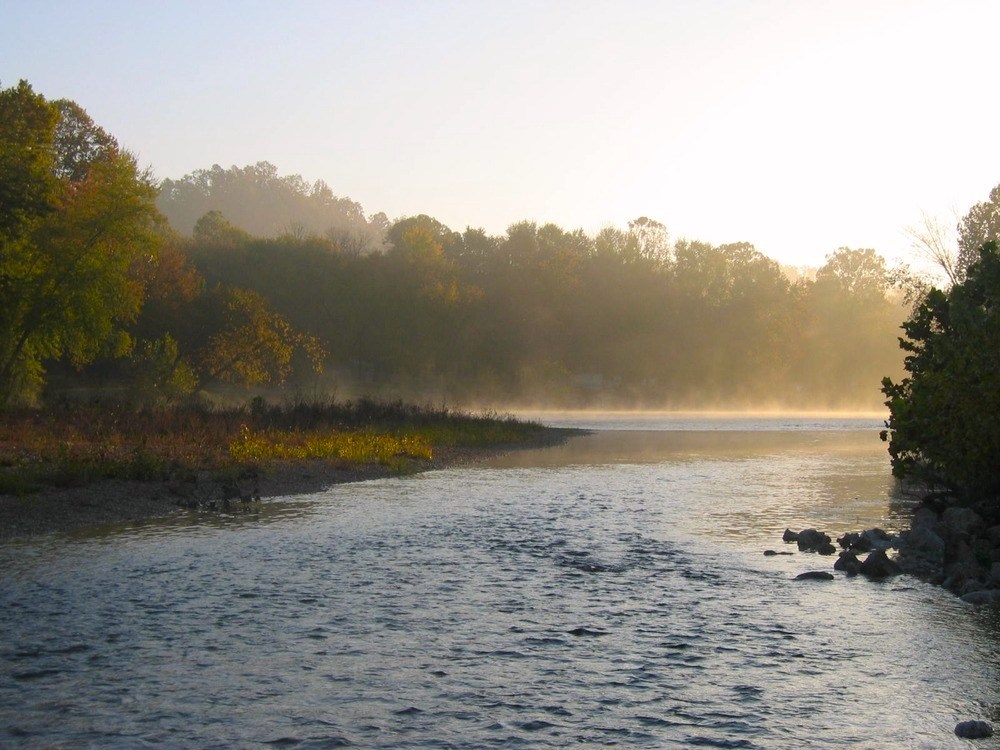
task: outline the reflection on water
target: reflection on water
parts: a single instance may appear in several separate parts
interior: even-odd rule
[[[692,430],[680,435],[635,430],[582,436],[557,449],[510,454],[482,466],[332,488],[319,495],[270,504],[261,515],[234,519],[185,517],[97,538],[39,540],[0,547],[0,747],[543,747],[590,746],[799,748],[804,747],[966,747],[951,731],[960,718],[998,719],[998,623],[939,590],[905,577],[881,583],[840,577],[829,583],[792,581],[797,572],[830,566],[814,555],[764,558],[762,549],[779,546],[784,526],[841,529],[877,523],[892,526],[895,500],[882,446],[869,430]]]

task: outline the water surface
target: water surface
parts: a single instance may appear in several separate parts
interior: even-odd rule
[[[818,526],[835,533],[865,525],[898,526],[907,502],[896,496],[875,420],[839,425],[749,421],[666,429],[656,420],[619,429],[606,418],[601,430],[556,448],[513,453],[481,466],[331,488],[323,493],[271,503],[258,515],[238,518],[185,515],[166,521],[69,537],[52,537],[0,546],[0,747],[334,747],[441,748],[606,746],[641,747],[967,747],[951,730],[965,718],[998,719],[1000,629],[990,612],[975,611],[947,593],[905,576],[881,583],[840,577],[831,582],[795,582],[795,573],[829,567],[831,559],[808,555],[763,557],[764,548],[786,549],[779,539],[784,527]]]

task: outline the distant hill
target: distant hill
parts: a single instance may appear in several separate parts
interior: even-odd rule
[[[361,205],[353,200],[336,196],[324,181],[310,184],[299,175],[280,176],[274,164],[264,161],[241,168],[233,166],[226,170],[215,164],[209,169],[197,170],[177,180],[166,179],[162,182],[157,206],[175,230],[189,236],[198,219],[210,211],[220,211],[230,223],[255,236],[272,237],[283,235],[328,237],[350,254],[363,254],[382,247],[389,222],[384,213],[366,216]]]

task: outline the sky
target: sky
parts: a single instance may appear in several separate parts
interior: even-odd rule
[[[459,232],[469,225],[501,235],[510,224],[526,219],[591,232],[645,215],[664,223],[672,237],[723,243],[745,240],[783,264],[817,266],[838,247],[873,248],[892,259],[908,255],[907,228],[919,225],[925,213],[951,225],[1000,182],[1000,97],[996,96],[996,29],[1000,27],[1000,4],[992,0],[571,0],[399,0],[197,0],[74,0],[0,0],[0,87],[25,79],[49,99],[72,98],[160,178],[178,178],[197,169],[271,161],[281,174],[299,174],[392,219],[425,212]]]

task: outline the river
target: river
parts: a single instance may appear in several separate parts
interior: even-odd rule
[[[832,534],[878,525],[898,529],[908,508],[891,478],[877,419],[546,416],[548,422],[594,430],[561,446],[512,453],[476,466],[334,487],[325,492],[267,502],[258,514],[235,517],[187,514],[143,524],[0,545],[0,748],[544,748],[548,747],[895,748],[968,748],[952,731],[960,719],[1000,719],[1000,625],[996,616],[906,575],[882,582],[841,576],[832,581],[794,581],[800,571],[830,569],[832,559],[803,553],[765,558],[764,549],[789,550],[780,540],[784,528],[818,527]],[[1000,747],[995,738],[975,746]]]

